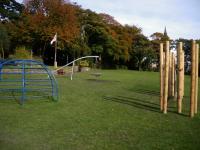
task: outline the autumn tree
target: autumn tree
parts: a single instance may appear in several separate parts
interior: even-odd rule
[[[64,47],[69,47],[79,34],[80,29],[79,24],[77,20],[76,14],[76,10],[72,4],[71,3],[67,3],[63,0],[27,0],[23,2],[25,3],[25,9],[23,13],[23,18],[18,24],[18,28],[21,33],[22,38],[19,39],[23,40],[18,42],[21,43],[27,43],[33,49],[36,54],[39,54],[44,56],[44,54],[51,55],[54,53],[54,48],[50,46],[50,42],[56,32],[58,36],[58,50],[63,50],[66,48]],[[48,61],[52,61],[48,58],[53,58],[50,56],[44,58]],[[48,49],[48,51],[44,51]]]

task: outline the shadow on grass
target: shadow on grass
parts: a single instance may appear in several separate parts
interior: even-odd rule
[[[154,96],[158,96],[161,94],[157,91],[150,90],[144,89],[133,89],[135,90],[131,90],[136,93],[149,95]]]
[[[159,104],[147,101],[136,98],[120,96],[115,97],[105,96],[104,95],[104,100],[112,101],[115,102],[128,105],[137,108],[150,111],[158,113],[163,113],[160,110],[160,106]],[[178,114],[175,110],[173,109],[176,107],[168,107],[168,112],[176,114]],[[186,117],[188,117],[188,115],[184,114],[179,114],[180,115]]]
[[[158,100],[160,96],[160,92],[146,89],[135,89],[131,91],[135,93],[142,94],[151,96],[155,96],[158,97]],[[153,103],[148,101],[140,100],[143,101],[145,103],[147,103],[159,106],[160,108],[160,105],[156,103]],[[168,106],[168,108],[174,109],[177,107],[172,106]],[[172,98],[171,98],[167,101],[171,101],[174,99]],[[130,97],[129,99],[131,99]]]
[[[160,110],[158,106],[155,106],[157,105],[153,103],[153,104],[150,102],[143,101],[139,99],[135,98],[129,98],[120,96],[116,97],[110,97],[107,96],[103,97],[105,101],[106,100],[107,100],[119,103],[128,105],[138,108],[151,111],[155,112],[160,113]]]
[[[119,83],[121,81],[113,80],[105,80],[99,79],[95,78],[97,79],[85,79],[88,81],[100,83]]]

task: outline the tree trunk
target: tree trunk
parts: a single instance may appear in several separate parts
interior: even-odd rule
[[[4,60],[4,52],[3,47],[1,47],[2,53],[2,57]]]

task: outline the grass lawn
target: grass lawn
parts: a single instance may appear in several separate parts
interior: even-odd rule
[[[59,88],[59,102],[54,102],[47,100],[33,100],[27,101],[23,107],[14,101],[8,100],[0,100],[0,149],[4,150],[88,150],[92,149],[99,150],[124,150],[128,149],[133,150],[184,150],[196,150],[200,149],[200,115],[196,116],[192,119],[188,117],[189,111],[189,85],[190,79],[188,75],[185,80],[185,96],[183,102],[184,108],[182,116],[176,113],[176,101],[172,100],[169,101],[169,110],[167,115],[160,113],[159,106],[159,74],[154,72],[142,72],[119,70],[101,70],[102,76],[97,79],[89,73],[83,73],[75,74],[73,81],[64,76],[57,76]]]

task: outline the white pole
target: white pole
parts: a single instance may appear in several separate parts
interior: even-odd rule
[[[56,70],[57,66],[57,34],[56,32],[56,37],[55,46],[55,50],[54,63],[54,67]]]
[[[71,73],[71,81],[73,78],[74,66],[75,62],[74,64],[74,60],[73,63]]]

